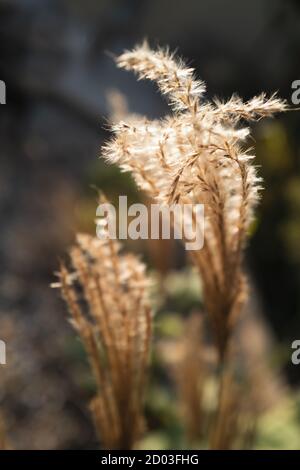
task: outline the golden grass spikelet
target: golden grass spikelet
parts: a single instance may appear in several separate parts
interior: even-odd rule
[[[148,363],[151,335],[151,312],[146,292],[148,284],[143,264],[133,255],[120,253],[120,246],[117,241],[108,238],[98,239],[88,235],[79,234],[76,243],[70,251],[72,270],[67,269],[62,263],[59,274],[60,280],[59,284],[63,297],[67,304],[72,318],[72,323],[78,332],[84,344],[98,388],[97,396],[92,402],[91,407],[95,422],[103,447],[107,449],[132,449],[143,429],[144,423],[142,410],[145,382]]]
[[[193,68],[186,67],[184,63],[176,58],[167,50],[160,49],[155,52],[151,50],[145,41],[141,46],[136,47],[133,51],[127,51],[117,58],[117,65],[128,70],[133,70],[138,76],[140,80],[146,78],[156,82],[163,94],[168,95],[175,110],[182,110],[194,108],[197,104],[199,99],[205,91],[205,84],[195,79]]]
[[[286,104],[274,95],[269,98],[262,94],[245,103],[235,95],[227,103],[215,102],[207,103],[202,100],[206,85],[195,79],[193,69],[187,67],[166,50],[152,51],[145,42],[131,51],[127,51],[115,60],[118,66],[127,70],[133,70],[139,77],[154,80],[162,92],[169,97],[174,114],[159,120],[151,121],[138,117],[134,120],[122,121],[112,126],[114,138],[103,147],[103,156],[111,163],[117,164],[121,169],[132,173],[139,187],[151,197],[164,204],[204,204],[205,214],[205,241],[203,249],[192,252],[192,257],[201,274],[206,309],[210,317],[221,361],[225,357],[230,335],[247,296],[247,285],[241,269],[243,250],[261,187],[261,180],[257,175],[252,152],[244,146],[250,130],[239,125],[240,120],[257,120],[287,109]]]

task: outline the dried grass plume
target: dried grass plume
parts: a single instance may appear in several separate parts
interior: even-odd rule
[[[116,59],[117,67],[136,72],[139,79],[149,79],[156,82],[160,90],[168,99],[173,113],[163,119],[150,121],[145,118],[123,120],[111,127],[115,137],[103,147],[103,155],[108,162],[116,164],[123,170],[132,173],[139,187],[151,197],[164,204],[205,204],[205,243],[201,250],[193,252],[193,259],[200,272],[203,284],[205,306],[210,318],[221,361],[225,358],[230,336],[247,296],[247,285],[242,270],[243,250],[261,187],[261,180],[258,176],[253,162],[254,154],[244,143],[249,135],[249,128],[239,125],[241,120],[257,120],[286,110],[286,104],[274,95],[269,98],[262,94],[245,103],[235,95],[227,102],[204,102],[205,84],[195,78],[194,70],[183,63],[167,50],[152,51],[146,42],[131,51],[127,51]]]
[[[151,333],[151,312],[147,296],[148,281],[145,274],[145,267],[133,254],[120,254],[120,246],[118,242],[109,238],[99,239],[86,235],[77,235],[77,244],[70,249],[71,269],[62,264],[59,274],[60,281],[58,285],[67,304],[72,318],[72,323],[78,332],[84,344],[98,388],[98,393],[91,406],[95,422],[104,449],[132,449],[144,428],[143,410],[144,389],[149,356]],[[106,230],[105,219],[103,229]]]

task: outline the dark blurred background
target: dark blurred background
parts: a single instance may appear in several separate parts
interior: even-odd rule
[[[236,92],[245,99],[264,91],[270,94],[277,90],[291,104],[292,82],[300,77],[300,2],[296,0],[168,0],[0,0],[0,77],[7,85],[7,104],[0,107],[0,208],[1,220],[0,243],[0,338],[7,342],[8,365],[0,369],[0,406],[4,411],[11,439],[15,448],[80,448],[95,447],[97,443],[86,404],[93,392],[93,386],[80,345],[66,319],[66,312],[57,292],[50,289],[58,263],[79,230],[94,232],[96,193],[90,186],[95,185],[112,195],[128,194],[135,199],[136,191],[129,177],[106,165],[99,157],[101,143],[108,137],[107,120],[109,112],[107,93],[114,88],[127,95],[130,109],[156,118],[167,112],[167,106],[151,84],[139,82],[130,74],[116,69],[111,56],[147,38],[152,46],[167,45],[187,59],[207,85],[208,98],[216,96],[227,98]],[[300,368],[290,365],[289,350],[291,342],[300,337],[300,157],[299,113],[291,112],[254,126],[255,147],[265,188],[248,251],[248,265],[259,304],[278,346],[279,356],[288,381],[295,387],[300,381]],[[154,270],[163,271],[182,268],[182,254],[172,245],[163,260],[159,246],[141,247]]]

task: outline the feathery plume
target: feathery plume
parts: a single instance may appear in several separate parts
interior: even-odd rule
[[[156,82],[163,94],[169,96],[173,108],[177,110],[183,110],[192,108],[197,105],[199,99],[205,91],[205,84],[195,79],[193,68],[189,68],[181,61],[175,59],[173,54],[166,50],[159,50],[155,52],[151,50],[145,41],[143,44],[132,51],[127,51],[117,58],[117,65],[128,70],[133,70],[138,76],[140,80],[146,78]]]
[[[98,388],[97,396],[92,402],[91,407],[95,422],[103,447],[107,449],[132,449],[143,430],[143,417],[142,408],[151,337],[151,312],[146,292],[148,284],[144,266],[133,254],[120,254],[120,246],[118,242],[109,238],[107,232],[107,236],[100,239],[81,234],[77,236],[77,243],[70,251],[72,270],[67,269],[62,263],[59,274],[60,281],[58,285],[67,304],[72,318],[72,323],[78,332],[84,344]],[[107,230],[107,220],[104,218],[103,231]]]
[[[261,187],[261,180],[257,175],[251,151],[244,148],[244,142],[249,134],[249,128],[236,126],[241,119],[248,120],[258,119],[286,110],[286,104],[274,95],[269,99],[263,94],[245,103],[235,96],[226,103],[206,103],[201,101],[206,86],[195,78],[193,69],[187,67],[166,50],[153,51],[145,43],[131,51],[127,51],[115,60],[118,66],[127,70],[133,70],[139,77],[154,80],[162,92],[169,97],[174,114],[163,119],[151,121],[143,118],[121,122],[111,127],[115,137],[103,147],[103,154],[107,161],[118,165],[121,169],[132,173],[139,187],[151,197],[164,204],[204,204],[205,214],[205,241],[203,249],[192,252],[193,259],[199,269],[202,279],[206,309],[210,317],[221,359],[225,357],[229,337],[247,296],[247,284],[241,268],[244,247]]]

